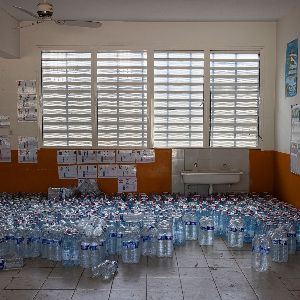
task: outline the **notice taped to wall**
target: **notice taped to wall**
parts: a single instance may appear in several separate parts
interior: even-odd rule
[[[126,162],[129,163],[135,163],[135,154],[134,150],[117,150],[116,155],[116,162],[118,163],[122,163]]]
[[[9,148],[4,148],[0,149],[0,162],[11,162],[11,149]]]
[[[97,153],[97,159],[98,163],[115,163],[116,161],[116,151],[114,150],[98,150]]]
[[[117,178],[118,176],[118,166],[115,164],[109,164],[107,165],[98,165],[98,178]]]
[[[9,116],[1,115],[0,116],[0,128],[9,128],[10,126],[10,120]]]
[[[118,165],[118,177],[136,177],[136,165]]]
[[[76,179],[78,178],[77,173],[77,165],[70,165],[66,166],[58,166],[58,171],[59,179]]]
[[[78,178],[97,178],[97,165],[79,165],[78,168]]]
[[[126,192],[136,192],[137,190],[137,178],[135,177],[119,177],[118,180],[118,191],[119,193]]]
[[[155,162],[155,150],[153,149],[145,149],[141,150],[135,150],[135,155],[136,163],[151,163]]]
[[[18,162],[21,163],[37,163],[37,149],[19,149],[18,152]]]
[[[97,151],[95,150],[77,150],[77,163],[80,164],[93,163],[97,163]]]
[[[76,164],[77,162],[77,151],[75,150],[58,150],[57,153],[57,163],[60,164]]]
[[[300,105],[292,105],[291,110],[291,134],[290,155],[290,168],[291,172],[295,174],[300,175]]]

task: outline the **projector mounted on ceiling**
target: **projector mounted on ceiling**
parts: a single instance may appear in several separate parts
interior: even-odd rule
[[[43,0],[42,2],[37,5],[37,11],[38,12],[34,13],[23,8],[22,7],[14,6],[13,7],[29,15],[35,19],[35,20],[36,21],[29,25],[25,26],[20,26],[20,28],[39,24],[45,22],[49,21],[54,22],[59,25],[78,26],[78,27],[99,28],[102,24],[101,22],[97,21],[91,21],[69,20],[56,20],[52,18],[53,12],[54,12],[52,4],[47,2],[47,0]]]

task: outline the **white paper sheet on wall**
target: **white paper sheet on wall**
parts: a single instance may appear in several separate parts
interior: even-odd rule
[[[139,163],[151,163],[155,162],[155,153],[154,149],[144,149],[142,150],[135,150],[135,154],[136,162]]]
[[[98,165],[98,178],[117,178],[118,176],[118,166],[115,164],[110,164],[108,165]]]
[[[121,177],[119,178],[118,179],[118,191],[119,193],[126,192],[136,192],[137,190],[137,178],[135,177]]]
[[[0,128],[9,128],[10,126],[10,120],[9,116],[1,115],[0,116]]]
[[[38,141],[37,137],[31,137],[23,136],[19,136],[18,139],[18,149],[22,150],[23,149],[28,149],[26,150],[33,149],[37,149],[38,147]]]
[[[0,149],[7,149],[11,148],[10,141],[10,137],[6,135],[2,136],[0,136]]]
[[[18,152],[18,162],[21,163],[37,163],[37,149],[19,149]]]
[[[118,165],[118,177],[136,177],[136,165]]]
[[[57,163],[60,164],[76,164],[77,162],[77,151],[75,150],[58,150],[57,153]]]
[[[116,161],[116,157],[115,159],[116,154],[115,150],[98,150],[97,153],[97,159],[98,163],[115,163]]]
[[[2,148],[4,149],[0,149],[0,162],[11,162],[11,149],[7,148]]]
[[[78,178],[77,173],[77,165],[70,165],[66,166],[58,166],[58,171],[59,179],[76,179]]]
[[[97,165],[78,165],[78,178],[97,178]]]
[[[134,163],[135,161],[135,154],[134,150],[117,150],[116,155],[116,162],[121,163],[127,162],[128,163]]]
[[[97,163],[97,151],[95,150],[77,150],[77,163],[80,164],[93,163]]]
[[[37,108],[35,107],[24,107],[22,108],[18,108],[17,111],[17,118],[19,122],[27,121],[31,121],[33,122],[37,121]]]
[[[36,80],[18,80],[17,82],[18,94],[36,94]]]

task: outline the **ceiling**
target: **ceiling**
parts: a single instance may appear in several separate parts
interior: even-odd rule
[[[54,6],[54,15],[55,19],[68,19],[91,20],[114,21],[274,21],[288,14],[299,2],[299,0],[49,0]],[[13,8],[12,5],[21,6],[35,13],[38,0],[0,0],[0,6],[20,21],[33,19],[31,17]]]

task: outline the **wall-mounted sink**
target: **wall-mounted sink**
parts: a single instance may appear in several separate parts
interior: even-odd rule
[[[213,191],[213,185],[216,184],[229,184],[238,183],[240,180],[243,173],[243,172],[236,170],[199,170],[195,171],[182,171],[181,174],[184,183],[187,184],[196,184],[194,185],[206,184],[210,185],[209,192],[210,195]]]

